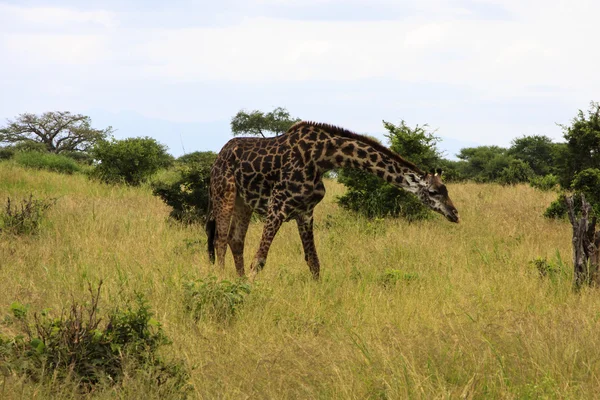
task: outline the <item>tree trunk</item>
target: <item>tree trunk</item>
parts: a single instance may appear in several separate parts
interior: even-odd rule
[[[580,220],[576,219],[573,197],[565,197],[567,203],[569,216],[573,229],[573,236],[572,240],[573,246],[574,278],[574,289],[579,290],[583,284],[600,287],[600,280],[599,265],[600,257],[599,253],[600,241],[600,232],[595,232],[596,221],[596,217],[592,217],[590,222],[588,219],[592,209],[591,205],[586,201],[584,195],[581,195],[582,207],[582,215]]]

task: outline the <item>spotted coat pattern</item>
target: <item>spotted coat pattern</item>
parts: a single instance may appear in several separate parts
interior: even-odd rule
[[[365,170],[392,184],[414,193],[428,206],[444,215],[452,222],[458,222],[459,215],[438,175],[426,174],[411,163],[374,140],[331,125],[303,121],[294,125],[283,135],[270,138],[234,138],[223,147],[216,160],[211,172],[209,217],[207,224],[209,255],[213,263],[216,258],[220,266],[224,267],[227,244],[231,249],[238,275],[244,275],[244,262],[243,257],[245,237],[253,211],[265,217],[265,224],[259,248],[250,267],[251,278],[264,266],[271,243],[283,222],[296,220],[307,263],[314,278],[319,279],[320,266],[314,242],[313,227],[313,210],[325,195],[325,187],[322,180],[323,173],[337,167],[351,167]]]

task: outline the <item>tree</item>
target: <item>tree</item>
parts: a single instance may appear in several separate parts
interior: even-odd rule
[[[265,114],[261,111],[255,110],[249,113],[244,110],[239,111],[231,120],[231,129],[234,136],[245,135],[259,136],[266,137],[268,134],[278,136],[284,133],[295,123],[301,120],[297,118],[292,118],[287,110],[281,107],[277,107],[272,111]]]
[[[512,140],[512,146],[508,149],[508,154],[519,160],[523,161],[529,165],[535,175],[542,176],[555,172],[556,168],[556,144],[548,137],[540,135],[535,135],[531,136],[525,136]]]
[[[600,184],[600,104],[596,102],[591,102],[587,114],[580,109],[570,126],[561,125],[566,143],[560,145],[557,149],[559,183],[564,190],[573,192],[577,195],[583,193],[592,206],[593,211],[596,216],[600,216],[600,190],[596,189]],[[567,205],[562,193],[549,207],[543,214],[547,217],[557,218],[566,215]]]
[[[169,166],[172,162],[172,156],[168,154],[165,146],[157,142],[155,139],[147,137],[139,137],[137,138],[129,138],[121,140],[99,141],[91,151],[94,158],[98,162],[92,175],[99,178],[104,181],[113,183],[122,182],[132,185],[138,185],[160,169]]]
[[[43,143],[48,151],[54,153],[81,151],[87,151],[97,142],[104,139],[113,131],[112,126],[102,130],[92,128],[90,117],[79,114],[72,114],[67,111],[62,112],[46,112],[40,116],[29,113],[20,114],[14,121],[7,120],[7,125],[0,130],[0,142],[11,144],[31,142]]]
[[[338,180],[348,188],[347,192],[338,199],[338,203],[344,208],[360,213],[370,218],[390,216],[395,217],[402,217],[408,220],[415,220],[427,218],[430,214],[428,208],[412,194],[389,184],[363,170],[344,168],[339,172]],[[427,125],[411,128],[403,121],[398,125],[383,121],[384,126],[388,131],[387,137],[390,143],[390,149],[425,170],[431,170],[440,166],[441,156],[435,145],[440,140],[427,130]]]
[[[496,146],[478,146],[480,147],[465,148],[461,149],[457,157],[461,160],[465,162],[461,164],[461,175],[466,179],[471,179],[478,182],[492,182],[497,180],[501,175],[503,170],[508,167],[513,158],[507,154],[507,149]]]
[[[563,129],[563,136],[567,142],[566,147],[561,154],[561,161],[560,182],[564,188],[568,188],[576,175],[583,170],[590,168],[600,168],[600,104],[596,102],[591,102],[587,115],[587,117],[581,109],[578,114],[572,121],[571,126],[560,125]]]
[[[502,170],[497,180],[500,183],[506,185],[516,185],[514,184],[529,182],[532,177],[533,177],[534,173],[531,167],[525,161],[518,159],[512,159],[509,163],[509,165]]]

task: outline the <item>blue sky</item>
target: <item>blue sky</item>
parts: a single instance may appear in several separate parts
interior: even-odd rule
[[[99,1],[0,0],[0,122],[24,112],[66,110],[91,116],[95,127],[114,126],[116,137],[151,136],[166,144],[174,155],[197,150],[218,150],[231,137],[229,121],[240,109],[268,111],[281,105],[300,118],[335,124],[357,132],[383,137],[382,120],[396,123],[404,119],[410,126],[427,124],[444,139],[440,146],[450,157],[462,147],[493,144],[507,147],[516,136],[542,134],[559,141],[563,135],[556,123],[568,123],[579,109],[586,109],[591,100],[599,101],[600,81],[596,76],[600,65],[595,17],[600,14],[600,3],[594,1],[386,0],[341,0]]]

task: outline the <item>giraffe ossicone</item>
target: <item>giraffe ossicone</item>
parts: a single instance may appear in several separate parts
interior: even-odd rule
[[[227,245],[231,248],[237,272],[241,276],[245,274],[243,256],[245,238],[252,214],[256,212],[265,217],[265,224],[259,248],[250,267],[252,278],[265,264],[270,246],[282,223],[294,219],[297,223],[307,263],[314,278],[319,279],[320,266],[314,242],[313,227],[313,210],[325,195],[325,187],[321,178],[326,171],[340,167],[347,167],[365,170],[393,185],[414,193],[425,204],[452,222],[459,222],[459,214],[449,197],[446,187],[441,180],[441,169],[434,173],[424,173],[415,165],[374,140],[338,127],[326,124],[302,121],[295,124],[284,135],[268,138],[233,138],[220,151],[211,171],[207,229],[209,258],[224,267]]]

